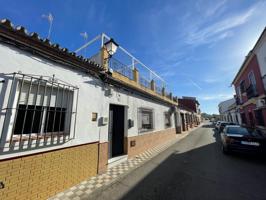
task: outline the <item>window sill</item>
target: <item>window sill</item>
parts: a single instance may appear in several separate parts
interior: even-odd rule
[[[23,136],[17,135],[13,135],[12,139],[7,141],[6,142],[6,143],[10,143],[10,142],[12,143],[21,141],[38,140],[51,138],[58,137],[69,136],[69,134],[65,134],[64,132],[57,132],[53,133],[52,132],[44,134],[37,135],[39,134],[30,134],[32,135],[26,134],[21,135]]]
[[[154,132],[154,129],[147,129],[145,130],[139,130],[138,134],[139,133],[140,134],[144,134],[152,132]]]

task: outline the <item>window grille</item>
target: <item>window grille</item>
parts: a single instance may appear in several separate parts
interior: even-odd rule
[[[171,117],[171,116],[169,112],[165,112],[164,115],[165,128],[170,128],[172,126]]]
[[[139,132],[144,132],[153,130],[154,126],[154,114],[152,109],[140,108],[139,107],[138,114],[138,126]]]
[[[2,110],[4,117],[0,121],[0,128],[2,127],[0,145],[2,151],[14,149],[18,150],[26,148],[35,148],[61,144],[75,137],[75,128],[77,109],[78,88],[55,78],[55,76],[51,77],[34,75],[30,75],[18,73],[11,74],[5,74],[4,76],[7,81],[2,85],[2,91],[6,90],[7,92],[0,96],[6,103]]]
[[[255,114],[257,125],[261,126],[265,126],[264,118],[263,115],[263,111],[261,110],[255,110]]]
[[[241,119],[243,124],[246,124],[247,122],[245,113],[241,113]]]

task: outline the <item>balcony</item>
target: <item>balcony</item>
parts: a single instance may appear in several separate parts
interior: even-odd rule
[[[250,99],[254,97],[257,97],[258,95],[258,93],[255,86],[251,84],[250,84],[248,88],[246,90],[247,98]]]
[[[243,100],[242,102],[239,97],[236,96],[235,98],[236,102],[236,105],[242,105],[243,104]]]

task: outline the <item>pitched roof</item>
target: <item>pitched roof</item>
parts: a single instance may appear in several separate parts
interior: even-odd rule
[[[149,98],[149,99],[170,105],[176,105],[173,103],[171,103],[161,98],[155,96],[124,83],[114,78],[110,74],[105,72],[104,68],[98,64],[82,56],[78,56],[75,52],[71,52],[66,48],[61,47],[59,44],[53,44],[47,39],[42,39],[36,32],[28,33],[26,29],[22,26],[15,27],[9,19],[0,20],[0,43],[4,43],[29,52],[35,55],[37,55],[58,63],[63,64],[68,67],[84,71],[85,73],[89,73],[100,79],[105,82],[121,87],[128,89],[133,90],[139,94]]]
[[[50,40],[41,38],[38,34],[34,32],[29,34],[26,29],[22,26],[15,27],[11,22],[11,21],[7,19],[2,19],[4,20],[0,20],[0,42],[15,46],[24,50],[25,51],[29,51],[34,54],[36,54],[54,61],[69,65],[72,67],[86,71],[92,71],[97,72],[102,71],[105,69],[98,64],[82,56],[78,56],[75,52],[71,52],[66,48],[61,47],[59,44],[53,44]]]

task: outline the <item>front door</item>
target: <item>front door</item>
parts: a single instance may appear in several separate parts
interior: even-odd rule
[[[124,106],[114,105],[110,105],[109,116],[109,158],[111,158],[125,154],[124,153],[124,132],[125,126],[124,128],[125,120],[125,111]]]
[[[185,125],[186,127],[185,122],[185,118],[183,113],[179,114],[181,115],[182,129],[182,131],[186,131],[186,128]]]

